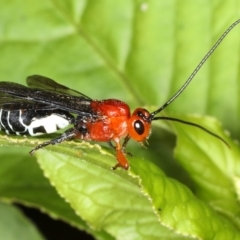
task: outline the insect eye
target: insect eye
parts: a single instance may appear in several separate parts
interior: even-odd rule
[[[140,135],[142,135],[143,134],[145,129],[144,128],[144,124],[141,122],[143,121],[137,120],[134,122],[134,128],[136,132]]]

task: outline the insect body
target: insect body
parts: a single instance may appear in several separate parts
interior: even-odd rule
[[[135,131],[131,131],[130,123],[142,135],[146,138],[149,134],[149,128],[144,134],[143,123],[139,120],[133,123],[130,111],[129,106],[123,102],[115,99],[102,100],[102,101],[93,100],[79,92],[70,89],[57,83],[51,79],[39,75],[35,75],[27,78],[28,87],[16,83],[6,82],[0,82],[0,102],[1,106],[0,113],[0,124],[1,130],[5,131],[7,134],[28,135],[34,136],[52,133],[73,123],[73,128],[69,129],[60,136],[42,144],[33,149],[31,153],[50,144],[56,144],[69,139],[77,139],[98,141],[105,142],[114,142],[117,156],[119,163],[116,167],[120,166],[126,169],[128,168],[128,163],[125,157],[125,154],[120,142],[123,137],[130,138],[134,138]],[[133,118],[139,113],[133,113]],[[77,114],[76,118],[71,114]]]
[[[67,127],[72,118],[68,113],[57,109],[55,110],[49,109],[41,110],[41,107],[44,107],[44,105],[33,106],[22,104],[13,104],[14,108],[19,107],[19,110],[10,108],[9,109],[10,105],[3,105],[0,111],[0,129],[5,131],[7,134],[26,135],[37,136],[43,134],[49,134],[55,132],[60,129]]]
[[[156,115],[169,105],[173,101],[177,98],[188,85],[204,63],[218,46],[224,38],[240,21],[240,18],[228,28],[212,48],[202,60],[178,92],[157,110],[151,113],[147,110],[142,108],[138,108],[131,114],[128,105],[120,100],[110,99],[100,101],[92,99],[81,93],[61,85],[46,77],[34,75],[27,78],[27,83],[28,87],[15,83],[9,82],[0,82],[0,128],[8,134],[27,135],[35,136],[43,134],[47,134],[55,132],[59,129],[67,127],[69,124],[74,125],[60,136],[36,146],[30,153],[32,154],[37,150],[51,144],[54,145],[70,139],[92,140],[93,141],[107,142],[115,149],[118,162],[113,168],[121,167],[125,169],[129,169],[129,164],[126,158],[125,149],[128,142],[131,138],[139,142],[145,141],[150,136],[151,125],[152,121],[159,120],[166,120],[175,121],[197,127],[209,133],[223,142],[228,145],[224,139],[201,126],[197,124],[170,117],[156,117]]]

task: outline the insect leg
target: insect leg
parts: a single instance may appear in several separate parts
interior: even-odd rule
[[[111,168],[114,170],[118,168],[119,167],[123,168],[127,170],[129,168],[129,164],[126,158],[124,150],[121,145],[119,141],[119,139],[115,139],[114,141],[116,144],[115,151],[116,149],[116,157],[118,161],[118,163],[113,167]]]
[[[40,149],[49,145],[53,145],[58,144],[62,142],[70,139],[75,138],[78,133],[74,128],[71,128],[66,131],[60,136],[49,141],[47,141],[37,146],[29,152],[31,156],[32,155],[33,155],[36,150]]]
[[[129,152],[125,152],[125,149],[127,144],[130,139],[130,137],[128,136],[126,137],[125,138],[122,145],[122,149],[123,153],[128,155],[128,156],[132,157],[132,154]],[[115,147],[112,142],[108,142],[108,145],[116,151],[117,151],[117,146]],[[115,167],[117,166],[113,167],[114,170],[119,166]]]

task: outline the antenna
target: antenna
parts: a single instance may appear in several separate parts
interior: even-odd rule
[[[240,23],[240,19],[239,19],[233,23],[221,36],[214,45],[209,51],[203,58],[194,70],[187,80],[179,90],[164,104],[158,109],[150,114],[149,120],[151,121],[154,120],[154,116],[160,112],[165,108],[179,96],[185,89],[192,80],[194,77],[196,75],[203,65],[216,49],[220,44],[223,40],[228,34],[236,25]]]

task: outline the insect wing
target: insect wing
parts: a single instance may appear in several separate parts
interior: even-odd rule
[[[16,100],[18,101],[13,101],[2,104],[1,102],[0,107],[0,108],[4,110],[12,111],[19,110],[26,110],[24,111],[31,110],[35,109],[33,110],[51,111],[59,109],[53,106],[39,103],[40,104],[36,104],[36,102],[20,100]]]
[[[9,107],[13,104],[19,101],[25,104],[29,103],[30,104],[43,104],[42,106],[47,105],[51,108],[56,109],[56,108],[70,112],[85,116],[93,114],[92,110],[90,106],[91,100],[83,94],[79,93],[79,96],[73,96],[69,94],[60,92],[60,90],[56,91],[53,90],[54,88],[49,89],[51,85],[46,85],[48,86],[47,90],[43,90],[43,88],[29,88],[20,84],[16,83],[8,82],[0,82],[0,101],[1,105],[5,108]],[[56,83],[57,87],[61,86],[60,89],[75,91]],[[47,82],[55,83],[52,79],[52,82],[47,80]]]
[[[66,95],[82,97],[86,99],[91,100],[89,97],[75,90],[69,88],[65,86],[60,84],[49,78],[39,75],[33,75],[28,77],[27,77],[26,81],[29,88],[38,89],[45,90],[43,91],[48,91],[61,94],[66,94]]]
[[[28,88],[22,85],[16,83],[8,82],[0,82],[0,108],[6,110],[18,110],[20,109],[25,110],[31,109],[52,110],[57,108],[55,107],[50,105],[38,103],[38,105],[35,101],[24,99],[19,97],[17,93],[22,94],[20,93],[27,92],[28,92]]]
[[[27,97],[29,89],[21,84],[9,82],[0,82],[0,103],[1,107],[5,104],[19,102],[22,98],[18,96],[22,96],[26,98],[27,100]]]

